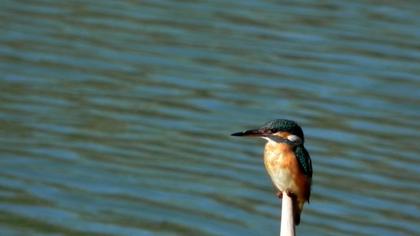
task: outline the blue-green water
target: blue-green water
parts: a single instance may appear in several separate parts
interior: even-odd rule
[[[297,235],[420,235],[420,146],[420,4],[416,1],[173,1],[47,1],[0,0],[0,235],[279,235],[280,202],[275,195],[262,163],[263,140],[233,139],[230,133],[258,126],[270,119],[287,118],[296,120],[303,126],[314,167],[314,181],[311,203],[305,207]]]

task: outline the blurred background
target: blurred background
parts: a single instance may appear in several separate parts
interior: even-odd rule
[[[263,140],[231,138],[229,133],[257,127],[271,119],[284,118],[296,120],[304,129],[314,168],[313,192],[310,204],[305,206],[297,235],[420,235],[420,147],[420,4],[416,1],[269,1],[200,0],[106,1],[58,1],[0,0],[0,235],[172,235],[231,236],[278,235],[281,205],[264,170],[262,159]]]

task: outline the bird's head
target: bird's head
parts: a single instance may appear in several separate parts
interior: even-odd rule
[[[270,142],[281,143],[286,143],[294,146],[299,145],[304,143],[304,135],[302,130],[300,126],[295,122],[291,120],[283,119],[276,119],[266,123],[262,126],[260,128],[248,130],[231,134],[233,136],[239,136],[260,137],[265,139]]]

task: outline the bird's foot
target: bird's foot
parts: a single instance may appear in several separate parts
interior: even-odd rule
[[[285,191],[287,195],[293,199],[296,199],[297,195],[289,190],[287,190]],[[276,195],[279,199],[282,199],[283,195],[283,192],[282,191],[278,191],[277,190]]]
[[[295,193],[291,192],[290,190],[286,190],[286,194],[293,199],[295,199],[297,197]]]

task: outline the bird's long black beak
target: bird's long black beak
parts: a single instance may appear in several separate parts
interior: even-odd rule
[[[253,130],[248,130],[240,132],[230,134],[232,135],[230,136],[250,136],[259,137],[268,135],[272,132],[267,131],[269,130],[257,129],[251,129]]]

